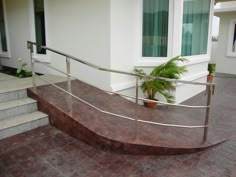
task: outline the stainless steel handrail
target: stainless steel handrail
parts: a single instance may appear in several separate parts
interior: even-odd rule
[[[115,94],[121,96],[133,99],[137,99],[143,101],[146,101],[158,103],[170,106],[184,107],[187,108],[206,108],[210,106],[196,106],[180,104],[166,103],[166,102],[151,100],[147,99],[138,97],[139,98],[136,98],[136,97],[123,94],[122,94],[115,92],[110,91],[103,89],[100,88],[90,83],[87,83],[86,81],[82,81],[84,82],[87,84],[88,84],[100,90],[111,94]],[[57,71],[74,79],[79,80],[81,80],[71,74],[67,74],[67,73],[60,70],[43,62],[40,61],[40,60],[33,58],[31,59],[33,59],[35,63],[39,63],[40,64],[48,67]]]
[[[134,120],[138,122],[147,123],[157,125],[170,127],[187,128],[204,128],[204,135],[203,140],[206,141],[207,139],[208,126],[210,109],[211,97],[211,96],[214,92],[215,86],[215,84],[211,83],[205,83],[188,81],[164,78],[160,77],[146,76],[133,73],[122,71],[111,69],[104,68],[75,57],[59,51],[45,46],[41,46],[34,42],[28,41],[27,40],[27,45],[30,50],[31,63],[33,76],[33,85],[35,90],[36,88],[36,82],[35,77],[39,77],[37,76],[34,70],[34,64],[37,63],[43,63],[38,60],[33,58],[33,52],[34,50],[33,45],[38,46],[44,49],[58,54],[66,57],[66,63],[67,73],[66,73],[46,64],[45,65],[62,73],[66,75],[67,75],[67,87],[68,91],[65,90],[50,82],[45,79],[39,78],[61,90],[73,97],[95,109],[103,113],[123,118],[130,120]],[[169,105],[172,106],[177,106],[191,108],[206,108],[205,122],[205,126],[193,126],[181,125],[167,124],[155,122],[147,121],[136,119],[129,117],[120,115],[106,111],[103,110],[91,104],[76,96],[71,93],[71,77],[76,79],[78,79],[71,75],[70,70],[70,59],[72,59],[78,62],[91,67],[98,70],[105,71],[113,73],[123,74],[132,76],[136,77],[136,97],[129,96],[121,94],[117,94],[119,95],[127,97],[134,99],[135,98],[136,99],[136,103],[138,103],[138,100],[147,100],[151,102],[156,102]],[[152,79],[156,79],[169,81],[177,83],[191,84],[196,85],[205,85],[207,89],[207,106],[197,106],[181,105],[166,103],[163,102],[150,100],[138,97],[138,80],[140,77],[144,77]],[[107,91],[105,92],[112,93],[116,94],[118,93]]]
[[[83,64],[91,67],[98,70],[110,72],[115,73],[127,75],[139,77],[144,77],[152,79],[157,79],[162,80],[169,81],[177,83],[181,83],[197,85],[206,85],[204,86],[211,85],[215,85],[212,83],[207,83],[195,82],[182,80],[172,79],[165,78],[161,77],[147,76],[134,73],[133,73],[117,70],[105,68],[99,66],[83,60],[73,56],[69,55],[65,53],[60,52],[54,49],[48,47],[42,46],[42,48],[50,51],[64,56],[74,60]]]
[[[50,84],[60,90],[68,94],[74,98],[80,101],[96,110],[102,113],[114,116],[125,119],[127,120],[140,122],[149,124],[163,126],[168,127],[185,128],[193,129],[194,128],[204,128],[208,126],[209,125],[203,126],[199,125],[195,126],[182,125],[174,124],[170,124],[155,122],[142,120],[140,119],[136,119],[131,117],[118,114],[103,110],[92,104],[71,93],[65,90],[53,83],[47,80],[40,77],[36,74],[34,73],[33,75],[42,80]]]
[[[203,85],[207,86],[209,85],[213,86],[216,84],[210,83],[205,83],[197,82],[182,80],[172,79],[160,77],[148,76],[138,74],[134,73],[128,72],[117,70],[105,68],[99,66],[83,60],[73,56],[48,47],[44,46],[37,45],[36,43],[28,41],[28,43],[30,43],[34,45],[36,45],[44,49],[58,54],[69,58],[81,63],[88,66],[98,70],[110,72],[115,73],[127,75],[138,77],[144,77],[152,79],[157,79],[162,80],[169,81],[177,83],[191,84],[194,85]]]

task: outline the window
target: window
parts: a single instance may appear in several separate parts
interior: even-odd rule
[[[142,36],[143,34],[142,43],[142,56],[145,57],[167,57],[168,43],[168,34],[169,12],[169,0],[143,0],[143,27]]]
[[[3,3],[2,0],[0,2],[0,41],[1,39],[0,43],[2,52],[6,52],[8,51],[7,44],[6,30],[5,26],[4,13]]]
[[[229,29],[228,41],[227,50],[227,56],[230,57],[236,57],[236,19],[232,20],[230,20]]]
[[[232,45],[231,50],[231,51],[235,53],[236,51],[236,24],[234,24],[233,27],[233,32],[232,39],[233,41],[231,47]]]
[[[45,27],[45,23],[44,6],[44,0],[34,0],[34,9],[35,25],[36,43],[42,46],[46,46],[46,40]],[[37,47],[37,54],[46,54],[46,50],[39,47]]]
[[[209,19],[210,9],[210,5],[211,1],[209,0],[184,0],[183,16],[183,20],[182,41],[182,56],[186,56],[197,55],[205,54],[207,53],[208,41]]]

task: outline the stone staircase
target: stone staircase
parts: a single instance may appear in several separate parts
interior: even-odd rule
[[[21,133],[48,124],[48,117],[47,115],[43,113],[38,111],[37,105],[36,101],[28,97],[27,98],[27,93],[26,89],[20,89],[22,90],[17,90],[13,91],[5,92],[0,93],[0,139],[1,139]]]
[[[37,102],[32,99],[27,97],[27,93],[26,89],[32,87],[32,78],[22,78],[20,79],[16,77],[0,72],[0,139],[15,135],[29,130],[48,124],[48,116],[38,111]],[[64,77],[52,75],[44,75],[40,77],[48,80],[53,83],[62,82],[66,81],[66,78]],[[48,84],[38,79],[37,85],[43,85]]]

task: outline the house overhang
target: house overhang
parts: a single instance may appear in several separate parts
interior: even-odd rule
[[[226,2],[233,1],[235,0],[215,0],[215,3],[222,2]]]
[[[214,15],[218,16],[219,15],[222,13],[232,12],[236,12],[236,1],[227,1],[229,2],[223,1],[225,2],[220,2],[215,5],[214,10]]]

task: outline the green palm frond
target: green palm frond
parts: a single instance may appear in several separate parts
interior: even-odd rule
[[[160,92],[161,95],[163,95],[168,103],[174,103],[175,101],[175,97],[171,94],[169,92],[163,91],[165,92]]]
[[[145,75],[147,74],[142,70],[144,69],[139,69],[135,68],[134,71],[136,74]]]
[[[159,93],[165,97],[167,101],[167,102],[172,103],[174,99],[174,96],[169,93],[170,91],[174,91],[176,86],[175,82],[164,80],[150,78],[149,79],[147,74],[145,73],[143,69],[136,69],[138,68],[134,69],[134,73],[138,74],[143,82],[141,86],[141,87],[143,91],[149,99],[155,99],[156,94]],[[186,67],[184,66],[180,66],[179,67],[178,62],[183,62],[187,60],[179,56],[178,56],[171,59],[167,62],[162,64],[155,67],[149,75],[155,77],[159,77],[173,79],[179,79],[183,73],[187,72]]]
[[[152,72],[149,74],[152,76],[168,78],[175,79],[179,79],[181,75],[182,74],[187,71],[185,67],[186,66],[178,66],[177,62],[183,62],[187,60],[178,56],[169,60],[169,61],[154,68]]]

